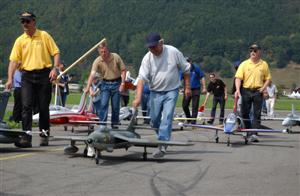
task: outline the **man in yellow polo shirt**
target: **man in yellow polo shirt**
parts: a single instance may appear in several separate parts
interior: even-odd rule
[[[32,109],[34,104],[37,104],[39,109],[39,125],[41,140],[40,145],[43,146],[48,145],[49,131],[49,106],[51,99],[51,81],[56,79],[58,67],[60,60],[59,50],[52,37],[47,32],[36,29],[36,17],[33,13],[25,11],[21,14],[20,18],[24,33],[16,39],[10,55],[10,61],[8,71],[8,80],[6,84],[6,89],[11,89],[12,85],[13,75],[18,66],[18,62],[21,62],[20,70],[22,71],[21,94],[23,103],[22,122],[22,127],[23,131],[31,131],[32,127]],[[14,144],[18,147],[31,147],[31,136],[20,138],[20,141]],[[54,69],[52,66],[51,56],[54,56]]]
[[[245,124],[246,128],[260,128],[260,118],[263,99],[263,92],[267,87],[271,79],[271,77],[268,64],[263,60],[261,58],[261,47],[256,44],[252,44],[249,49],[250,58],[242,62],[239,67],[236,73],[235,78],[236,78],[235,83],[236,88],[235,97],[242,97],[242,101],[241,112],[243,119],[250,119],[249,113],[253,104],[253,117],[252,126],[250,120],[245,120]],[[258,142],[257,136],[253,135],[250,139],[253,141]],[[241,81],[243,81],[243,84],[241,88]]]

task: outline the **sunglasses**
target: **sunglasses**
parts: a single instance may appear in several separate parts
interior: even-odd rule
[[[251,53],[252,52],[257,53],[258,50],[256,49],[250,49],[249,52]]]
[[[22,19],[21,22],[22,24],[26,24],[24,23],[28,24],[32,21],[27,19]]]

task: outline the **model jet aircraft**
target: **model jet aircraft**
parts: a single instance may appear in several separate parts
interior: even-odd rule
[[[96,130],[88,136],[54,136],[54,139],[65,140],[69,140],[71,144],[64,149],[65,154],[72,154],[78,152],[78,147],[75,146],[76,142],[84,142],[86,146],[83,153],[87,157],[87,148],[89,147],[94,148],[95,152],[95,159],[97,165],[101,158],[101,151],[113,152],[114,149],[119,149],[123,148],[127,150],[129,147],[133,146],[144,147],[143,158],[145,160],[147,160],[147,147],[158,147],[159,145],[178,146],[188,146],[194,144],[184,142],[174,141],[166,141],[154,140],[142,138],[139,134],[135,132],[135,126],[137,114],[137,110],[134,110],[130,122],[126,130],[116,129],[111,129],[103,128],[105,129]]]
[[[5,112],[7,106],[8,100],[11,94],[9,91],[5,91],[0,94],[0,143],[4,143],[7,144],[19,142],[20,138],[24,136],[31,135],[36,132],[29,131],[25,132],[20,130],[8,129],[8,127],[4,121],[3,123],[3,119]],[[39,132],[38,133],[39,135]]]
[[[269,120],[282,121],[282,126],[286,127],[286,132],[291,133],[292,131],[292,127],[295,126],[300,126],[300,115],[297,115],[294,108],[294,106],[292,103],[292,109],[291,113],[288,114],[285,118],[275,117],[263,117],[262,120]]]
[[[285,96],[289,97],[287,98],[296,99],[300,99],[300,93],[298,92],[293,91],[291,94]]]
[[[286,130],[282,130],[264,129],[246,129],[245,126],[244,121],[237,113],[237,108],[236,103],[237,105],[237,101],[235,98],[233,112],[228,114],[226,118],[224,120],[223,126],[204,125],[194,124],[179,123],[179,126],[190,127],[194,127],[207,129],[214,130],[216,131],[215,136],[215,140],[217,144],[219,141],[218,131],[223,131],[223,133],[227,135],[227,146],[231,145],[230,144],[230,135],[242,134],[242,136],[246,144],[248,143],[249,137],[251,133],[283,133],[287,132]]]
[[[65,107],[57,105],[51,105],[49,109],[50,124],[53,125],[64,125],[65,127],[65,131],[67,126],[71,126],[72,128],[72,133],[73,131],[75,126],[88,126],[88,130],[93,130],[94,125],[97,125],[103,123],[101,122],[100,122],[98,117],[90,110],[91,106],[89,105],[88,109],[86,109],[87,101],[87,94],[83,93],[81,97],[80,104],[76,106],[71,109],[69,109]],[[121,108],[120,111],[120,115],[119,115],[121,120],[129,118],[132,114],[128,108]],[[39,118],[39,114],[35,114],[34,116],[33,114],[33,120],[34,122],[38,122]]]

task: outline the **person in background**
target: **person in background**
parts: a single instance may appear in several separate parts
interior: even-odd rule
[[[17,68],[14,74],[13,81],[14,92],[13,90],[14,103],[13,112],[13,113],[10,119],[18,123],[21,121],[22,121],[22,103],[21,88],[21,84],[22,72],[18,69]]]
[[[145,82],[144,85],[142,95],[141,105],[142,111],[143,116],[147,118],[144,119],[144,124],[150,124],[150,107],[151,109],[150,104],[150,93],[149,84]]]
[[[267,113],[268,116],[270,117],[274,117],[274,106],[275,104],[278,91],[276,85],[271,82],[273,81],[270,81],[269,85],[267,87],[266,92],[267,90],[268,99],[266,99]]]
[[[235,75],[236,80],[235,81],[236,88],[235,97],[242,97],[242,109],[241,111],[243,119],[247,119],[244,122],[246,128],[260,128],[261,116],[262,105],[263,99],[263,92],[267,87],[271,79],[271,73],[270,75],[269,65],[265,61],[261,59],[262,51],[261,53],[261,48],[258,44],[254,43],[249,47],[249,51],[250,57],[246,60],[241,63]],[[250,136],[250,141],[255,142],[259,141],[256,135],[254,134]],[[252,105],[253,105],[253,118],[252,122],[248,120],[251,117],[249,116]],[[241,81],[244,83],[241,86]]]
[[[105,40],[99,44],[98,49],[100,56],[96,58],[93,64],[89,77],[87,87],[85,88],[85,92],[88,92],[92,83],[92,81],[97,71],[101,75],[102,79],[101,85],[100,90],[101,88],[101,94],[100,92],[101,100],[99,118],[101,122],[106,122],[108,115],[108,109],[110,98],[111,100],[111,106],[112,112],[111,124],[112,128],[118,128],[117,125],[119,125],[120,100],[120,92],[123,92],[125,89],[125,82],[126,68],[124,63],[120,56],[116,53],[111,53],[109,50],[108,45],[106,40]]]
[[[90,88],[89,93],[92,99],[93,107],[93,111],[99,118],[100,114],[101,100],[101,98],[100,94],[101,94],[100,90],[101,82],[100,76],[97,72],[94,77]]]
[[[22,104],[23,102],[22,112],[22,129],[27,132],[32,130],[32,117],[33,105],[35,105],[34,101],[37,101],[39,112],[39,128],[41,140],[40,141],[40,146],[47,146],[50,133],[49,114],[49,105],[51,100],[52,86],[51,82],[56,79],[58,72],[58,67],[60,60],[60,52],[52,37],[45,31],[40,30],[36,28],[36,16],[31,12],[25,11],[20,16],[20,21],[24,31],[24,33],[16,39],[10,55],[10,61],[8,71],[8,79],[6,85],[6,89],[11,89],[14,73],[18,66],[18,62],[22,62],[20,68],[23,71],[21,84]],[[21,137],[19,141],[14,144],[18,147],[32,147],[32,138],[29,134],[25,136]],[[51,55],[54,59],[54,66],[52,67]]]
[[[217,104],[219,103],[220,107],[220,113],[219,124],[223,124],[225,109],[225,104],[228,97],[227,93],[227,89],[225,83],[220,79],[216,78],[216,76],[214,73],[210,73],[209,76],[210,81],[207,88],[207,92],[205,100],[202,106],[206,106],[210,94],[212,94],[214,95],[213,99],[213,103],[211,111],[211,119],[206,123],[211,124],[213,124],[215,117]]]
[[[199,66],[193,63],[191,58],[190,57],[186,57],[187,62],[189,62],[190,66],[190,78],[191,92],[191,96],[187,97],[184,95],[182,102],[182,107],[185,114],[186,118],[197,118],[199,103],[201,91],[201,87],[202,89],[202,93],[206,93],[205,75],[203,71],[201,70]],[[189,109],[189,107],[190,103],[192,100],[192,116]],[[191,121],[187,121],[193,124],[197,123],[195,119]],[[181,79],[183,79],[183,75],[181,72]]]
[[[169,141],[171,138],[172,124],[175,107],[179,92],[180,81],[179,74],[181,70],[184,74],[185,92],[185,96],[191,96],[189,72],[189,64],[186,60],[181,52],[176,48],[170,45],[164,45],[164,42],[159,33],[149,33],[146,38],[146,45],[149,51],[143,58],[139,71],[137,89],[135,99],[132,104],[135,109],[140,105],[142,98],[142,94],[145,82],[149,83],[150,92],[151,118],[152,126],[158,129],[158,140]],[[153,158],[160,158],[164,156],[166,152],[166,145],[159,145],[158,149],[153,154]]]
[[[68,84],[70,80],[69,76],[65,74],[63,74],[60,78],[58,84],[60,91],[61,104],[64,108],[65,106],[66,100],[69,93],[69,88]],[[64,71],[65,65],[62,63],[60,63],[59,66],[59,74],[60,74]]]

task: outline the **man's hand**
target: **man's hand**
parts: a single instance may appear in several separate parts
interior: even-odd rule
[[[241,95],[240,91],[236,90],[235,95],[234,94],[235,98],[237,98],[241,97]]]
[[[202,93],[205,94],[207,93],[207,91],[205,87],[202,88]]]
[[[141,101],[141,100],[137,98],[136,97],[132,103],[132,105],[135,109],[136,108],[140,105]]]
[[[119,88],[119,92],[124,92],[125,90],[125,83],[121,83],[120,87]]]
[[[191,90],[188,86],[188,88],[185,88],[184,92],[186,97],[190,97],[191,95]]]
[[[9,78],[5,85],[5,89],[8,90],[10,90],[12,87],[12,80],[10,79]]]
[[[55,68],[53,68],[49,74],[49,77],[51,82],[55,80],[56,80],[58,73],[57,74],[57,69]]]
[[[228,95],[226,93],[224,97],[225,101],[227,101],[228,97]]]

